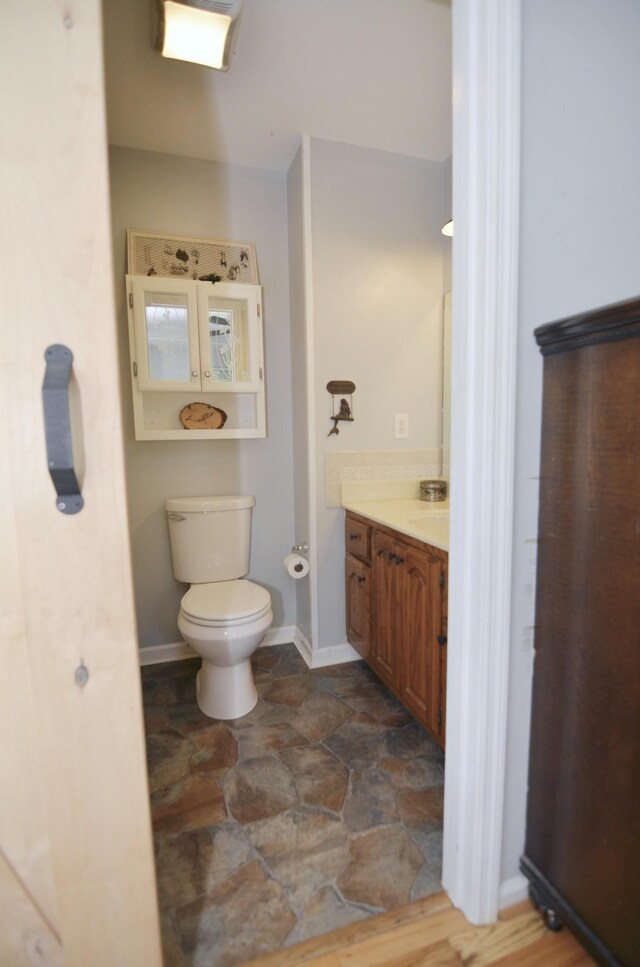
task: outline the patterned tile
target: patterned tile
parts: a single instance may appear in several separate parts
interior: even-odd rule
[[[261,689],[261,698],[267,704],[293,707],[297,708],[301,706],[307,696],[313,690],[313,684],[308,674],[303,675],[295,675],[272,680]]]
[[[344,809],[344,822],[350,832],[358,832],[380,825],[386,825],[396,822],[400,819],[395,800],[395,791],[380,769],[376,765],[363,770],[352,770],[348,796]]]
[[[149,787],[152,792],[173,784],[180,780],[188,778],[190,771],[190,763],[194,750],[194,746],[190,741],[174,731],[165,731],[151,734],[147,742],[147,762],[149,778]]]
[[[260,721],[251,729],[243,730],[239,735],[239,758],[243,760],[256,758],[262,755],[288,748],[309,744],[308,740],[288,722],[283,722],[264,725]]]
[[[313,894],[318,888],[331,882],[345,866],[348,857],[347,839],[343,825],[337,815],[312,807],[300,806],[266,820],[251,825],[247,831],[252,844],[260,853],[272,876],[284,886],[287,895],[294,908],[301,910],[308,904]]]
[[[363,712],[359,712],[341,726],[325,740],[324,744],[346,763],[352,766],[360,766],[373,763],[385,753],[384,740],[385,730],[375,719]]]
[[[393,826],[380,826],[351,838],[349,849],[349,863],[338,879],[337,884],[345,899],[382,909],[397,907],[409,902],[411,889],[419,871],[424,864],[423,855],[402,825],[398,824]]]
[[[226,800],[230,814],[243,825],[259,821],[278,814],[299,802],[298,795],[291,774],[279,759],[273,756],[264,756],[239,763],[223,779]]]
[[[184,735],[188,735],[193,732],[211,727],[212,719],[204,714],[197,705],[195,699],[195,679],[194,684],[193,700],[187,704],[170,707],[167,711],[169,723],[172,728]]]
[[[408,758],[424,755],[442,756],[442,752],[437,744],[417,722],[413,722],[400,729],[391,729],[386,732],[384,739],[388,754],[393,757]]]
[[[293,644],[288,644],[279,647],[279,660],[272,670],[271,674],[273,679],[299,674],[308,674],[308,668],[304,660]]]
[[[218,723],[203,731],[191,735],[192,743],[195,749],[191,764],[191,772],[205,774],[210,777],[215,778],[226,773],[229,768],[235,765],[238,759],[238,741],[226,724]]]
[[[214,824],[226,818],[227,814],[222,789],[218,783],[207,778],[195,776],[190,776],[186,779],[152,794],[151,803],[154,829],[160,832],[178,832],[188,829],[195,829]]]
[[[320,888],[311,898],[301,913],[297,925],[286,940],[285,946],[289,946],[334,930],[360,920],[365,919],[369,916],[370,912],[345,901],[334,887],[326,886]]]
[[[429,825],[434,830],[442,828],[443,820],[443,807],[444,791],[442,786],[437,786],[426,790],[405,790],[397,794],[396,801],[400,815],[405,824],[410,825],[419,823]]]
[[[203,716],[194,700],[198,659],[144,668],[142,674],[164,955],[167,967],[228,967],[440,890],[444,761],[441,750],[362,661],[308,670],[293,644],[259,649],[251,660],[260,698],[254,709],[241,719],[222,722]]]
[[[170,909],[165,909],[160,911],[160,917],[161,937],[163,952],[164,967],[187,967],[187,961],[183,953],[180,939],[175,921],[174,911]]]
[[[407,789],[422,790],[435,786],[444,785],[444,758],[441,754],[437,756],[418,756],[409,760],[393,758],[385,758],[380,760],[379,765],[394,787],[399,790]]]
[[[351,707],[365,712],[386,726],[403,727],[413,722],[412,716],[401,704],[380,682],[359,682],[350,688],[349,692],[343,696],[349,703]]]
[[[156,835],[158,850],[156,861],[158,873],[158,893],[161,908],[182,906],[204,895],[247,862],[255,858],[255,853],[243,829],[232,819],[211,827],[185,832],[175,835]]]
[[[287,749],[280,753],[280,759],[288,768],[303,803],[307,805],[316,805],[338,812],[342,809],[347,789],[349,771],[345,765],[326,749],[317,745],[300,748]]]
[[[354,714],[353,709],[337,698],[331,695],[319,692],[312,692],[291,720],[295,725],[296,729],[311,742],[318,742],[335,731]]]
[[[296,923],[296,918],[287,900],[282,886],[266,874],[258,861],[254,860],[242,867],[205,896],[177,909],[176,918],[183,951],[191,967],[230,967],[266,953],[282,945]]]

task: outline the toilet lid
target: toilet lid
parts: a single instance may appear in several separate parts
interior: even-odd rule
[[[272,602],[268,591],[258,585],[246,580],[233,580],[231,581],[193,585],[182,598],[181,607],[186,616],[195,620],[214,624],[219,622],[227,623],[255,618],[267,612]]]

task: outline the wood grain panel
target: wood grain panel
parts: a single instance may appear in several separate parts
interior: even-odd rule
[[[536,654],[533,693],[529,794],[525,857],[536,883],[553,890],[562,914],[601,949],[602,962],[638,964],[640,945],[640,767],[640,455],[640,300],[612,313],[609,327],[605,310],[578,319],[543,329],[545,357],[536,626]]]
[[[371,647],[371,566],[348,554],[345,559],[345,569],[347,604],[347,639],[363,658],[368,659]]]
[[[396,544],[392,538],[376,529],[373,534],[372,547],[373,591],[375,605],[372,616],[372,666],[381,679],[394,690],[397,686],[400,662],[400,657],[398,645],[400,613],[396,590],[396,568],[395,560]]]
[[[0,111],[0,140],[3,146],[3,177],[0,183],[0,266],[4,349],[0,355],[3,418],[0,436],[0,463],[8,468],[2,479],[5,515],[13,515],[12,560],[2,558],[1,611],[12,632],[2,643],[3,668],[13,686],[12,732],[2,734],[2,743],[13,742],[24,728],[26,756],[33,752],[31,784],[1,803],[3,847],[33,904],[60,939],[65,963],[98,967],[154,967],[161,962],[126,511],[108,196],[100,3],[96,0],[65,4],[36,1],[27,5],[12,1],[3,5],[0,39],[0,75],[3,89],[20,93],[4,99]],[[41,391],[46,347],[59,342],[71,348],[77,408],[76,459],[82,465],[84,509],[74,517],[59,513],[47,467]],[[51,869],[44,875],[37,856],[26,857],[23,847],[30,831]],[[22,812],[17,807],[27,793],[37,795],[41,805]],[[88,671],[85,685],[75,683],[79,665]],[[15,782],[24,781],[10,756]],[[13,580],[4,582],[5,569],[13,571]]]
[[[402,550],[404,564],[398,574],[400,585],[399,604],[404,618],[401,650],[402,670],[402,700],[434,734],[439,734],[441,721],[440,692],[440,658],[437,638],[442,628],[442,616],[440,578],[441,562],[439,557],[427,549],[419,552],[408,547]]]
[[[501,916],[497,924],[481,927],[470,925],[460,912],[453,909],[445,894],[437,894],[397,911],[368,919],[329,934],[255,960],[248,967],[398,967],[594,967],[594,962],[568,930],[558,933],[547,930],[530,904],[519,904],[511,915]]]

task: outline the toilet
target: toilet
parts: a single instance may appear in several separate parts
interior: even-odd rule
[[[263,640],[273,620],[270,595],[264,588],[243,578],[249,572],[252,509],[256,500],[251,496],[219,496],[171,498],[165,501],[169,530],[174,576],[179,581],[189,583],[190,587],[181,600],[178,627],[185,640],[203,660],[196,681],[196,696],[199,707],[207,715],[217,719],[235,719],[245,715],[257,704],[258,696],[253,679],[250,659]]]

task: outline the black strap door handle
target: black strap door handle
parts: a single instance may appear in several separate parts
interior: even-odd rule
[[[68,390],[73,359],[72,351],[62,344],[55,344],[48,347],[45,353],[46,368],[42,389],[48,469],[57,494],[56,503],[57,509],[66,514],[76,514],[83,508],[84,502],[74,467],[72,438]]]

